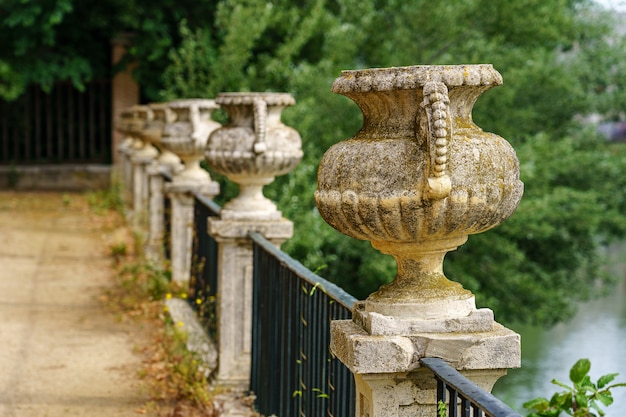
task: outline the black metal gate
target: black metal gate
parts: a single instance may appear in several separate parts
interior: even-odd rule
[[[112,124],[111,95],[111,80],[96,80],[87,84],[82,92],[77,89],[69,82],[58,82],[49,93],[44,93],[39,85],[29,86],[21,97],[11,102],[0,100],[0,165],[34,165],[68,163],[83,164],[90,163],[109,164],[112,158],[111,145]]]

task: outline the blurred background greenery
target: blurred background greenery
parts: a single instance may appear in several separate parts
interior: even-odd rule
[[[38,83],[49,90],[56,81],[70,79],[79,88],[92,78],[108,76],[132,62],[139,63],[134,72],[145,103],[185,97],[213,97],[220,91],[286,91],[294,95],[298,104],[284,111],[283,121],[301,132],[305,157],[298,169],[267,187],[265,192],[295,224],[295,235],[282,248],[314,271],[362,299],[396,274],[394,260],[373,250],[369,243],[347,238],[325,224],[318,214],[313,201],[318,163],[325,150],[337,141],[351,137],[361,126],[361,113],[349,99],[330,93],[330,86],[342,69],[430,64],[492,63],[503,75],[504,85],[486,93],[475,105],[474,119],[479,126],[507,138],[517,151],[526,192],[516,213],[498,228],[474,237],[446,258],[445,273],[475,293],[478,305],[493,308],[499,321],[549,325],[573,317],[576,303],[610,290],[618,277],[603,273],[600,248],[626,234],[626,148],[599,135],[595,122],[623,121],[626,117],[626,45],[623,34],[624,18],[588,0],[453,0],[442,2],[417,0],[103,0],[96,2],[76,0],[3,0],[0,4],[0,97],[17,98],[28,84]],[[131,34],[132,44],[125,59],[115,69],[110,66],[110,40],[121,33]],[[221,203],[236,193],[235,186],[216,176],[222,184]]]

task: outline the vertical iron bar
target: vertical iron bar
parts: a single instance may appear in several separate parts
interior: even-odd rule
[[[56,106],[57,148],[57,157],[58,161],[63,161],[65,157],[64,140],[64,133],[66,125],[63,119],[63,111],[64,107],[63,92],[62,84],[57,85],[55,94],[56,98]]]
[[[3,99],[0,103],[0,114],[2,130],[1,134],[2,146],[2,156],[1,161],[5,163],[10,162],[9,147],[9,139],[8,116],[8,105]]]
[[[76,90],[78,110],[78,159],[80,162],[84,162],[87,160],[86,149],[86,141],[87,141],[85,129],[86,120],[85,115],[85,92],[81,92]]]
[[[448,412],[449,412],[448,416],[451,417],[457,417],[458,415],[458,393],[456,390],[449,387],[448,389],[449,395],[449,403]]]
[[[87,125],[89,141],[89,149],[88,153],[91,160],[97,158],[96,133],[95,106],[95,100],[97,89],[97,84],[94,82],[90,82],[87,87],[88,109],[88,121]]]
[[[31,122],[32,118],[31,99],[33,87],[31,87],[26,89],[24,97],[25,97],[25,101],[24,122],[24,129],[23,136],[21,140],[23,144],[23,155],[24,161],[28,163],[32,161],[31,148],[32,135]],[[18,158],[19,161],[19,155]]]
[[[43,157],[42,152],[42,142],[41,111],[41,91],[39,86],[33,87],[33,94],[34,108],[32,116],[32,122],[34,125],[34,155],[33,162],[37,163],[40,162]]]
[[[46,151],[47,159],[51,162],[58,162],[53,148],[53,120],[52,115],[53,109],[52,102],[52,98],[56,91],[55,87],[51,92],[45,95],[45,107],[46,129]]]
[[[460,396],[461,400],[460,404],[461,412],[462,417],[470,417],[471,405],[470,401],[464,396]]]
[[[72,161],[76,159],[75,148],[75,137],[76,139],[75,130],[75,95],[73,94],[73,90],[70,85],[66,84],[65,87],[66,87],[67,95],[66,97],[68,105],[67,122],[67,129],[68,135],[67,139],[68,143],[68,159]]]

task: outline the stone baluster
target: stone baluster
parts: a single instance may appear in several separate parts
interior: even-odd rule
[[[116,122],[115,129],[125,137],[117,147],[118,157],[119,171],[117,172],[118,178],[121,182],[122,186],[123,199],[128,206],[132,206],[132,158],[132,154],[136,151],[135,144],[135,140],[131,128],[132,120],[134,113],[130,107],[123,110]]]
[[[484,132],[472,122],[471,109],[479,94],[503,82],[500,74],[490,65],[428,66],[346,71],[333,83],[333,92],[347,96],[357,103],[364,114],[363,128],[351,139],[337,143],[328,150],[320,163],[316,201],[320,214],[331,226],[352,237],[370,241],[375,248],[394,257],[399,265],[394,282],[383,286],[354,308],[353,320],[333,321],[331,333],[331,350],[354,374],[357,390],[357,417],[432,416],[436,414],[436,384],[431,372],[419,365],[422,357],[440,357],[488,391],[508,368],[520,366],[520,336],[495,322],[491,310],[476,308],[473,294],[444,276],[442,265],[445,254],[465,242],[469,234],[480,233],[498,225],[514,212],[523,192],[523,185],[519,180],[519,165],[514,151],[506,141],[495,134]]]
[[[189,99],[170,102],[168,106],[176,116],[172,121],[164,125],[161,140],[163,147],[177,155],[184,162],[184,169],[174,173],[173,180],[166,184],[165,190],[171,201],[171,265],[173,282],[186,283],[190,280],[192,254],[193,224],[194,199],[192,193],[197,192],[212,198],[219,193],[219,185],[212,180],[208,172],[200,167],[199,163],[203,158],[204,149],[210,133],[221,125],[211,119],[211,112],[218,108],[213,100],[201,99]]]
[[[248,234],[251,230],[259,232],[278,247],[293,234],[293,222],[283,218],[281,213],[270,200],[263,196],[262,188],[273,181],[275,176],[286,174],[295,168],[302,158],[301,141],[298,132],[282,123],[280,119],[283,108],[296,102],[291,95],[283,93],[220,93],[215,100],[229,115],[229,123],[212,133],[207,144],[205,155],[208,164],[212,170],[225,175],[240,186],[239,195],[224,205],[219,218],[209,218],[209,232],[218,243],[218,289],[217,312],[219,335],[219,365],[216,378],[220,384],[246,389],[249,385],[251,359],[253,246]]]
[[[163,257],[163,240],[165,227],[164,222],[164,175],[171,175],[181,171],[183,167],[179,157],[164,148],[161,142],[162,133],[165,125],[174,121],[174,114],[165,103],[151,103],[149,106],[153,113],[153,118],[145,124],[142,134],[143,138],[159,150],[159,157],[146,167],[149,186],[149,203],[148,236],[145,246],[145,251],[147,259],[153,262],[160,262]]]
[[[143,105],[132,106],[134,115],[131,127],[132,134],[136,139],[136,149],[132,154],[131,160],[133,168],[133,225],[137,231],[141,231],[145,229],[145,225],[148,215],[149,183],[148,179],[147,168],[155,159],[158,155],[158,150],[149,142],[144,138],[143,133],[145,125],[151,121],[153,117],[153,113],[149,106]]]

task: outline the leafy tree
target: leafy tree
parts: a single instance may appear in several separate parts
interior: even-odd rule
[[[3,34],[0,38],[0,97],[7,99],[16,99],[28,84],[39,84],[48,92],[57,80],[69,80],[79,89],[84,87],[84,83],[94,78],[111,76],[110,41],[122,33],[132,33],[133,45],[126,58],[116,70],[133,61],[138,61],[142,64],[136,69],[136,76],[142,85],[143,93],[150,100],[158,99],[162,84],[161,74],[169,64],[167,56],[171,48],[178,46],[180,39],[178,30],[179,22],[185,18],[194,26],[206,19],[212,20],[215,12],[215,3],[210,0],[161,0],[157,3],[144,0],[109,0],[96,2],[75,0],[3,0],[0,4],[0,29]]]

